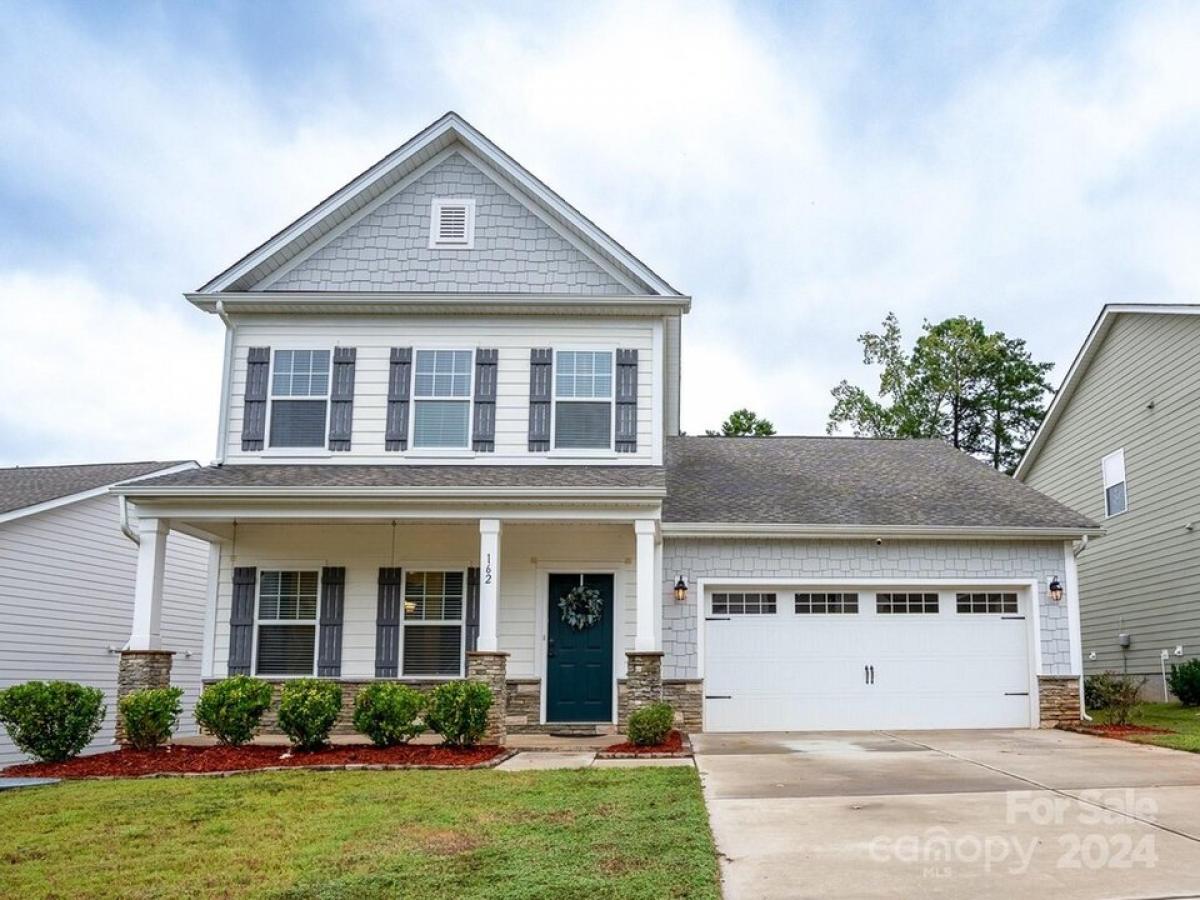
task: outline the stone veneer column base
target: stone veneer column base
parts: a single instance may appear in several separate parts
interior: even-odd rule
[[[1077,725],[1081,720],[1080,697],[1080,681],[1078,677],[1070,676],[1043,676],[1038,676],[1039,697],[1040,727],[1051,728],[1061,725]]]
[[[663,699],[675,709],[675,723],[680,730],[691,733],[703,731],[703,679],[663,679]]]
[[[506,743],[507,731],[507,690],[506,677],[508,653],[495,651],[468,651],[466,655],[467,659],[467,678],[487,683],[492,692],[493,702],[488,714],[487,726],[483,739],[484,744],[502,745]]]
[[[173,651],[154,650],[144,651],[125,650],[120,652],[118,675],[116,720],[116,742],[124,743],[124,725],[120,710],[120,700],[129,694],[144,689],[170,687]]]
[[[663,700],[662,660],[664,655],[662,651],[627,651],[627,676],[618,683],[618,729],[624,731],[627,727],[629,716],[632,712],[649,704]]]

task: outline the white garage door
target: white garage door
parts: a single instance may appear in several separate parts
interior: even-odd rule
[[[1031,725],[1028,602],[1027,592],[1016,589],[800,588],[787,589],[714,588],[706,591],[705,654],[705,729],[711,731],[774,731],[1023,727]]]

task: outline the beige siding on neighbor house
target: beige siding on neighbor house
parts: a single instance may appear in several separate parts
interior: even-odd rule
[[[1185,658],[1200,656],[1200,315],[1119,314],[1024,480],[1031,486],[1102,523],[1108,532],[1078,557],[1085,671],[1122,670],[1151,676],[1150,688],[1161,688],[1159,651],[1183,645]],[[1101,464],[1103,456],[1124,448],[1128,512],[1106,519]],[[1133,647],[1124,654],[1116,643],[1119,632],[1130,633]]]
[[[0,524],[0,688],[31,680],[71,680],[104,689],[109,712],[92,748],[103,749],[112,742],[115,714],[118,656],[108,648],[121,648],[130,637],[137,548],[120,532],[116,497],[101,496]],[[199,687],[209,545],[174,532],[168,541],[162,627],[163,647],[176,651],[172,680],[185,691],[181,733],[195,733],[192,711]],[[0,765],[18,761],[21,757],[0,729]]]
[[[238,528],[236,547],[223,553],[219,580],[213,674],[219,678],[227,675],[233,566],[280,568],[346,567],[346,595],[342,652],[342,678],[372,678],[375,671],[375,637],[379,568],[395,566],[408,571],[425,568],[465,569],[479,564],[480,537],[477,524],[420,524],[397,524],[394,557],[392,550],[392,529],[387,525],[243,525]],[[598,571],[614,573],[617,602],[615,629],[622,650],[633,650],[635,631],[634,526],[553,524],[505,524],[501,537],[498,618],[499,649],[509,653],[508,670],[509,677],[538,677],[541,660],[537,647],[542,624],[537,616],[539,591],[545,601],[543,579],[550,572]],[[624,673],[625,655],[619,652],[614,662],[618,675]]]
[[[319,349],[340,346],[357,348],[353,418],[352,450],[325,456],[321,461],[335,463],[386,463],[390,464],[446,462],[446,455],[432,456],[413,448],[406,452],[385,452],[385,439],[390,348],[397,347],[459,349],[498,348],[495,452],[472,457],[480,464],[566,462],[569,457],[528,452],[530,352],[532,348],[615,350],[619,348],[638,350],[638,452],[607,457],[582,456],[588,463],[647,464],[661,461],[661,448],[655,446],[662,414],[655,400],[655,367],[660,365],[663,322],[652,318],[608,319],[577,317],[436,318],[432,317],[260,317],[238,319],[232,370],[227,455],[229,462],[280,459],[270,451],[242,452],[241,439],[248,348],[255,347]]]

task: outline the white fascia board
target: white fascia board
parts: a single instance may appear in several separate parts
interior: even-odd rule
[[[372,314],[376,313],[447,314],[477,315],[490,313],[540,315],[622,314],[652,316],[685,313],[691,309],[691,296],[628,295],[594,296],[568,294],[498,293],[455,294],[388,292],[260,292],[199,293],[191,292],[183,294],[189,302],[205,312],[216,313],[218,300],[228,314],[295,312]]]
[[[1024,480],[1056,423],[1098,351],[1117,315],[1139,314],[1162,315],[1200,315],[1200,304],[1105,304],[1067,372],[1040,425],[1013,474],[1014,478],[1020,481]]]
[[[117,485],[187,470],[200,467],[195,461],[154,471],[123,482],[117,482],[78,492],[0,514],[0,524],[31,516],[114,492]]]
[[[363,499],[400,500],[417,499],[456,499],[461,498],[542,501],[549,499],[612,500],[639,499],[663,499],[666,490],[656,487],[634,487],[618,488],[596,487],[495,487],[461,486],[420,487],[400,486],[311,486],[307,487],[277,486],[216,487],[212,486],[148,486],[131,488],[118,484],[112,491],[134,499],[140,497],[162,499],[199,497],[218,499],[232,498]]]
[[[1040,540],[1061,540],[1086,535],[1097,536],[1103,534],[1102,528],[1038,528],[971,526],[948,526],[794,525],[741,523],[688,523],[664,522],[662,528],[664,538],[755,539],[823,539],[854,538],[868,539],[997,540],[1035,539]]]
[[[511,501],[409,502],[395,500],[355,501],[334,504],[327,501],[242,500],[218,498],[208,501],[193,498],[157,498],[144,504],[147,514],[173,521],[172,527],[188,526],[204,529],[206,523],[250,522],[271,523],[375,522],[408,521],[475,522],[481,519],[498,519],[502,521],[553,522],[595,522],[629,524],[637,520],[658,519],[662,505],[657,501],[592,502],[561,500],[538,503],[520,503]]]

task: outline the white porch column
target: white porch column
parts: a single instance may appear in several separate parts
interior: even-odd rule
[[[659,649],[657,637],[655,600],[660,590],[656,582],[655,550],[657,523],[653,520],[635,520],[636,555],[635,561],[636,573],[636,617],[635,652],[652,652]]]
[[[170,528],[168,521],[155,518],[142,518],[139,524],[139,535],[140,539],[135,586],[132,628],[127,650],[135,651],[157,650],[161,648],[161,624],[166,544]]]
[[[481,519],[479,524],[480,530],[480,576],[479,631],[477,643],[478,651],[498,651],[498,597],[500,562],[500,545],[501,523],[499,519]]]

